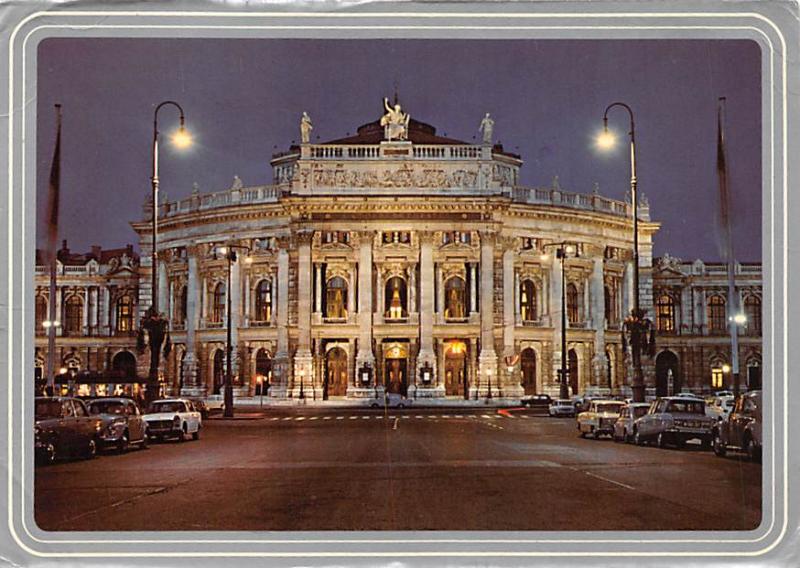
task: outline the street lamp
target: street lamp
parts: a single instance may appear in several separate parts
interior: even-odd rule
[[[152,160],[152,174],[151,178],[152,192],[152,228],[151,305],[142,320],[138,344],[141,351],[144,347],[143,332],[147,332],[150,355],[150,363],[146,393],[146,399],[148,403],[158,398],[159,369],[159,358],[161,347],[167,332],[168,321],[164,314],[159,313],[158,298],[158,270],[157,249],[158,215],[159,167],[158,158],[159,137],[158,122],[158,113],[165,106],[171,105],[178,108],[180,124],[178,131],[172,136],[172,142],[179,148],[187,148],[191,143],[191,138],[185,128],[185,121],[183,109],[179,104],[170,100],[166,100],[157,105],[154,112],[153,127]]]
[[[630,119],[630,126],[631,200],[633,219],[633,306],[630,316],[624,321],[623,334],[628,333],[632,353],[634,372],[632,385],[633,402],[644,402],[644,395],[645,389],[641,361],[641,353],[647,342],[647,334],[651,333],[650,351],[653,347],[652,334],[653,327],[651,321],[645,317],[645,312],[640,309],[639,290],[638,216],[637,184],[636,169],[635,134],[634,118],[632,110],[625,102],[614,102],[605,109],[603,120],[603,131],[597,139],[599,149],[607,150],[615,146],[616,140],[614,134],[608,130],[608,112],[615,107],[621,107],[628,111]]]
[[[566,284],[565,261],[568,256],[579,257],[578,246],[574,243],[564,241],[556,243],[545,243],[542,248],[546,250],[549,246],[556,248],[556,258],[561,260],[561,356],[561,363],[559,389],[559,399],[569,399],[569,386],[567,382],[568,372],[567,341],[566,337],[567,333]],[[546,259],[546,255],[542,255],[542,259]]]
[[[260,398],[260,408],[264,409],[263,408],[263,384],[264,378],[262,375],[258,375],[256,378],[258,386]]]
[[[217,247],[216,252],[220,255],[224,256],[227,261],[226,313],[226,367],[224,391],[224,417],[229,418],[233,417],[234,413],[234,407],[232,377],[232,337],[231,308],[231,283],[232,263],[237,261],[237,249],[249,254],[251,248],[244,245],[228,244],[228,245]],[[247,257],[246,262],[251,259]]]

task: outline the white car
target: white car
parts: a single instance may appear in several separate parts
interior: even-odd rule
[[[224,412],[225,405],[224,400],[224,394],[211,394],[206,397],[204,401],[209,414],[214,411]]]
[[[582,438],[588,434],[592,434],[594,438],[599,438],[601,434],[613,435],[613,431],[614,425],[618,419],[624,403],[620,401],[612,400],[592,400],[587,411],[579,413],[577,417],[577,428]]]
[[[189,434],[195,441],[199,438],[202,421],[201,414],[195,407],[193,401],[186,399],[161,399],[153,402],[144,416],[148,430],[148,434],[151,439],[158,440],[170,437],[174,437],[183,442]]]
[[[715,397],[712,403],[707,405],[705,411],[706,416],[713,418],[717,422],[725,420],[729,416],[735,405],[735,398],[732,396],[719,396]]]

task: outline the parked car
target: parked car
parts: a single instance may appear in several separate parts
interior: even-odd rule
[[[635,420],[646,414],[652,403],[640,403],[628,402],[621,409],[619,417],[614,424],[612,436],[615,441],[621,441],[628,442],[632,441],[633,424]]]
[[[705,411],[706,411],[706,415],[718,422],[727,418],[735,404],[735,400],[733,396],[716,396],[710,404],[707,404]]]
[[[201,415],[201,419],[208,419],[210,412],[206,404],[204,399],[200,398],[192,397],[186,397],[186,399],[191,401],[194,405],[196,409]]]
[[[95,457],[98,446],[98,434],[102,428],[102,419],[90,416],[83,401],[70,397],[35,397],[35,422],[34,426],[35,454],[37,461],[49,463],[63,457],[83,457],[89,459]]]
[[[90,415],[99,417],[102,421],[102,427],[98,435],[103,449],[114,448],[121,453],[127,451],[129,445],[136,445],[142,448],[146,448],[148,443],[147,425],[136,403],[129,398],[119,397],[117,398],[98,398],[87,402],[87,408]]]
[[[209,415],[213,412],[224,412],[225,407],[224,396],[223,394],[211,394],[206,397],[204,403]]]
[[[577,428],[582,438],[588,434],[592,434],[594,438],[599,438],[600,435],[605,434],[612,435],[614,424],[618,418],[623,403],[619,401],[601,399],[591,401],[587,410],[577,415]]]
[[[534,408],[534,407],[541,408],[547,408],[551,404],[552,400],[550,396],[546,394],[532,394],[523,396],[520,401],[522,406],[528,406]]]
[[[758,390],[749,392],[739,397],[734,408],[726,420],[718,422],[713,428],[713,448],[716,455],[725,456],[728,450],[734,449],[744,451],[752,461],[759,461],[762,453],[762,392]]]
[[[660,448],[673,445],[679,448],[683,446],[687,440],[699,439],[705,448],[710,444],[712,427],[715,421],[705,415],[705,401],[700,398],[683,396],[660,397],[655,400],[646,414],[634,422],[633,429],[634,442],[639,446],[654,440]]]
[[[572,400],[568,399],[559,399],[551,401],[551,402],[548,408],[548,414],[552,417],[566,416],[570,417],[574,417],[576,413],[575,406]]]
[[[189,399],[164,399],[155,401],[151,404],[144,418],[147,423],[148,432],[150,437],[155,440],[173,437],[182,442],[191,434],[192,438],[198,440],[203,421],[200,414]]]
[[[412,400],[402,396],[402,395],[395,393],[388,393],[382,398],[374,398],[370,400],[370,407],[373,408],[387,407],[400,408],[411,406]]]

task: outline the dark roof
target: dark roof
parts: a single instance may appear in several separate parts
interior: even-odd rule
[[[425,123],[410,118],[408,132],[408,141],[417,144],[466,145],[469,143],[462,141],[445,137],[437,136],[435,127]],[[355,136],[351,136],[326,142],[326,144],[378,144],[384,140],[384,127],[380,125],[380,120],[365,124],[359,127]]]
[[[93,246],[89,252],[83,253],[72,253],[68,247],[66,241],[62,241],[62,247],[57,252],[58,261],[63,265],[74,266],[80,266],[84,265],[94,258],[99,264],[107,264],[112,258],[121,256],[126,254],[133,259],[138,259],[139,255],[133,249],[132,245],[120,248],[103,250],[100,246]],[[36,248],[36,265],[42,265],[46,264],[45,251]]]

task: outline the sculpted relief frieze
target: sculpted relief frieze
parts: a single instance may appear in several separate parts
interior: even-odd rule
[[[315,188],[373,188],[396,189],[419,188],[475,188],[478,184],[479,175],[477,167],[452,169],[430,165],[413,166],[409,164],[389,167],[378,166],[374,168],[366,169],[347,168],[340,164],[312,164],[310,168],[303,168],[300,172],[300,181],[304,189]]]

